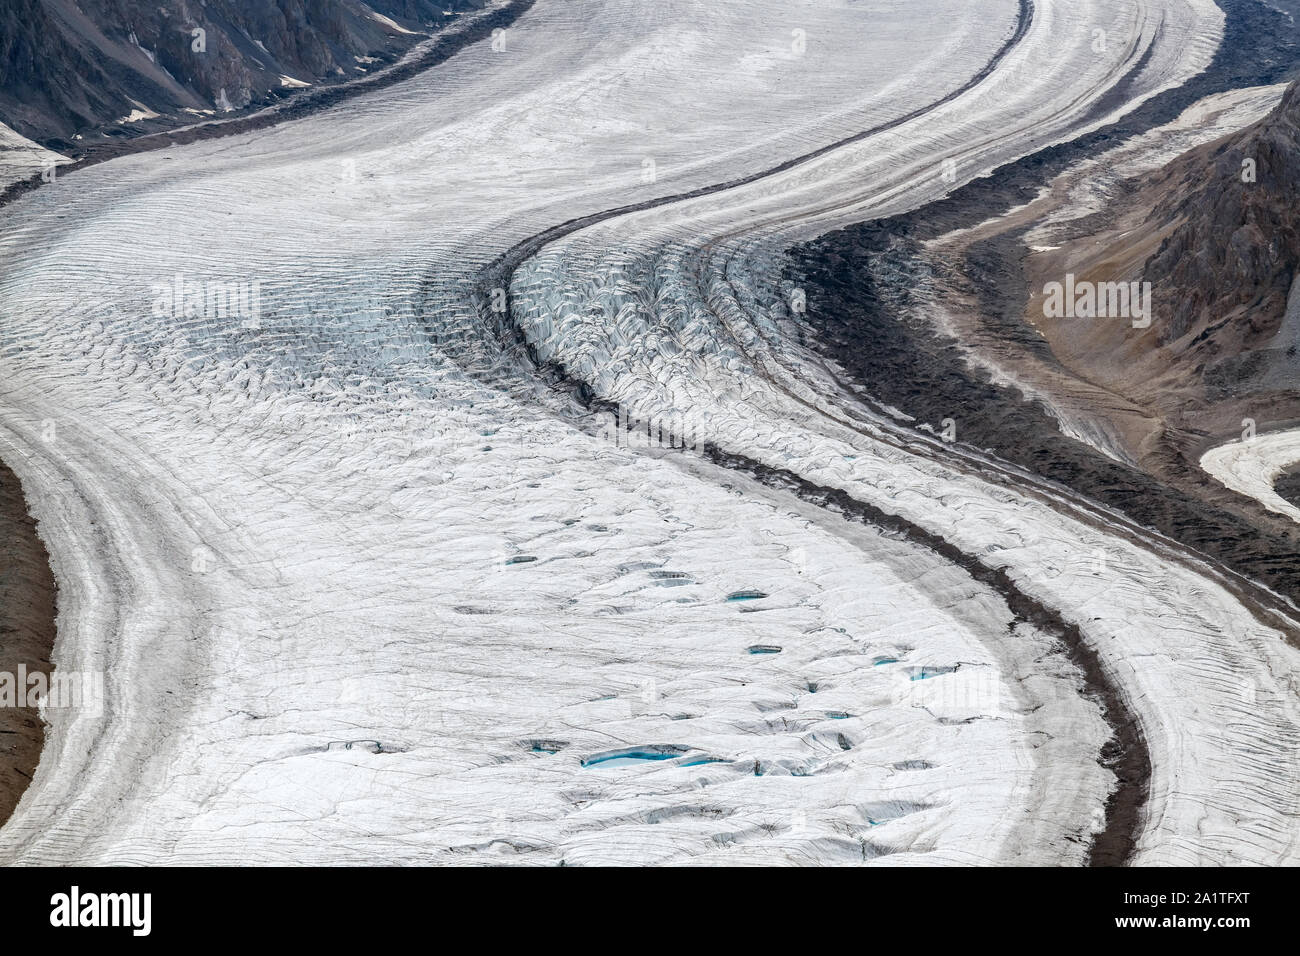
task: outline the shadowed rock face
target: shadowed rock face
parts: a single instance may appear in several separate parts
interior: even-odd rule
[[[1261,361],[1245,362],[1231,358],[1245,351],[1275,347],[1300,254],[1300,212],[1295,201],[1300,192],[1300,82],[1291,86],[1275,113],[1241,133],[1190,153],[1167,167],[1156,187],[1169,193],[1154,209],[1147,223],[1154,230],[1173,229],[1145,266],[1145,278],[1154,284],[1161,344],[1172,346],[1177,354],[1193,352],[1210,363],[1206,382],[1213,387],[1216,376],[1237,379],[1258,373]],[[1230,358],[1228,367],[1213,368],[1216,359]]]
[[[1275,489],[1279,495],[1294,504],[1300,505],[1300,469],[1291,469],[1282,474],[1275,483]]]
[[[456,12],[483,6],[482,0],[321,0],[209,0],[205,3],[126,0],[8,0],[0,8],[0,120],[24,135],[55,148],[68,148],[73,137],[130,136],[198,117],[184,110],[224,112],[269,102],[296,88],[292,81],[315,84],[366,75],[376,61],[388,61],[453,19]]]

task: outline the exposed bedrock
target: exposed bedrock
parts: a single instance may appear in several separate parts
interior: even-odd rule
[[[0,120],[28,137],[62,150],[81,145],[76,140],[132,136],[210,115],[275,100],[299,87],[361,76],[452,21],[455,14],[485,5],[479,0],[374,0],[366,3],[339,0],[208,0],[204,3],[162,4],[137,0],[8,0],[0,12]]]
[[[1300,80],[1289,88],[1273,113],[1242,133],[1184,156],[1165,167],[1149,186],[1163,195],[1147,222],[1147,229],[1166,235],[1159,248],[1141,268],[1141,277],[1153,283],[1159,344],[1169,347],[1178,361],[1201,364],[1207,377],[1229,388],[1242,384],[1246,365],[1259,365],[1265,357],[1257,355],[1280,330],[1300,255],[1300,215],[1295,198],[1300,195]],[[1299,365],[1290,365],[1294,384],[1300,385]],[[1300,339],[1280,347],[1294,354]],[[1222,367],[1233,359],[1235,368]]]

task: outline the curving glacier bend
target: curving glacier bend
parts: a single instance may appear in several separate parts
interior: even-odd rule
[[[1233,581],[1094,507],[910,428],[842,391],[835,371],[800,347],[799,291],[782,280],[783,250],[796,240],[925,203],[999,164],[1105,122],[1120,86],[1127,106],[1196,74],[1213,56],[1223,18],[1211,2],[986,2],[974,28],[952,0],[869,3],[838,2],[711,4],[542,0],[511,29],[386,92],[271,130],[119,159],[78,172],[11,205],[0,231],[0,453],[22,477],[60,582],[58,669],[106,675],[103,715],[53,709],[38,775],[0,837],[0,861],[17,863],[326,862],[1085,862],[1118,782],[1099,757],[1112,728],[1061,643],[966,568],[910,539],[842,516],[690,452],[610,439],[608,419],[572,400],[572,388],[729,454],[850,496],[942,538],[1075,626],[1138,724],[1151,763],[1132,863],[1295,862],[1299,731],[1291,618],[1256,616]],[[253,309],[188,307],[192,285],[240,288]]]
[[[1210,449],[1202,456],[1201,466],[1227,487],[1257,499],[1268,509],[1300,522],[1300,509],[1276,492],[1274,486],[1279,476],[1300,461],[1300,431],[1289,430],[1258,435],[1254,435]]]

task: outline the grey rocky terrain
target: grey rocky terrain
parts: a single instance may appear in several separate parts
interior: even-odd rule
[[[1190,363],[1203,374],[1210,392],[1232,392],[1254,387],[1297,385],[1297,314],[1287,306],[1300,256],[1300,212],[1295,201],[1300,192],[1300,83],[1295,83],[1272,114],[1238,134],[1185,155],[1167,167],[1151,188],[1165,196],[1148,219],[1147,228],[1167,235],[1142,272],[1154,286],[1160,340],[1181,363]]]
[[[27,137],[62,151],[106,137],[127,137],[275,101],[303,87],[364,76],[376,66],[393,59],[464,12],[484,6],[482,0],[216,0],[160,3],[130,0],[9,0],[0,9],[0,121]]]

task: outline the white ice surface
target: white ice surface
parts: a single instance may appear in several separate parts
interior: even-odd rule
[[[45,148],[22,136],[3,124],[0,124],[0,191],[14,182],[26,179],[49,168],[71,162],[66,157]]]
[[[1286,430],[1255,435],[1251,438],[1227,443],[1211,449],[1202,456],[1200,463],[1203,469],[1230,489],[1254,498],[1270,510],[1300,522],[1300,509],[1277,493],[1274,488],[1277,479],[1290,467],[1300,462],[1300,430]]]

